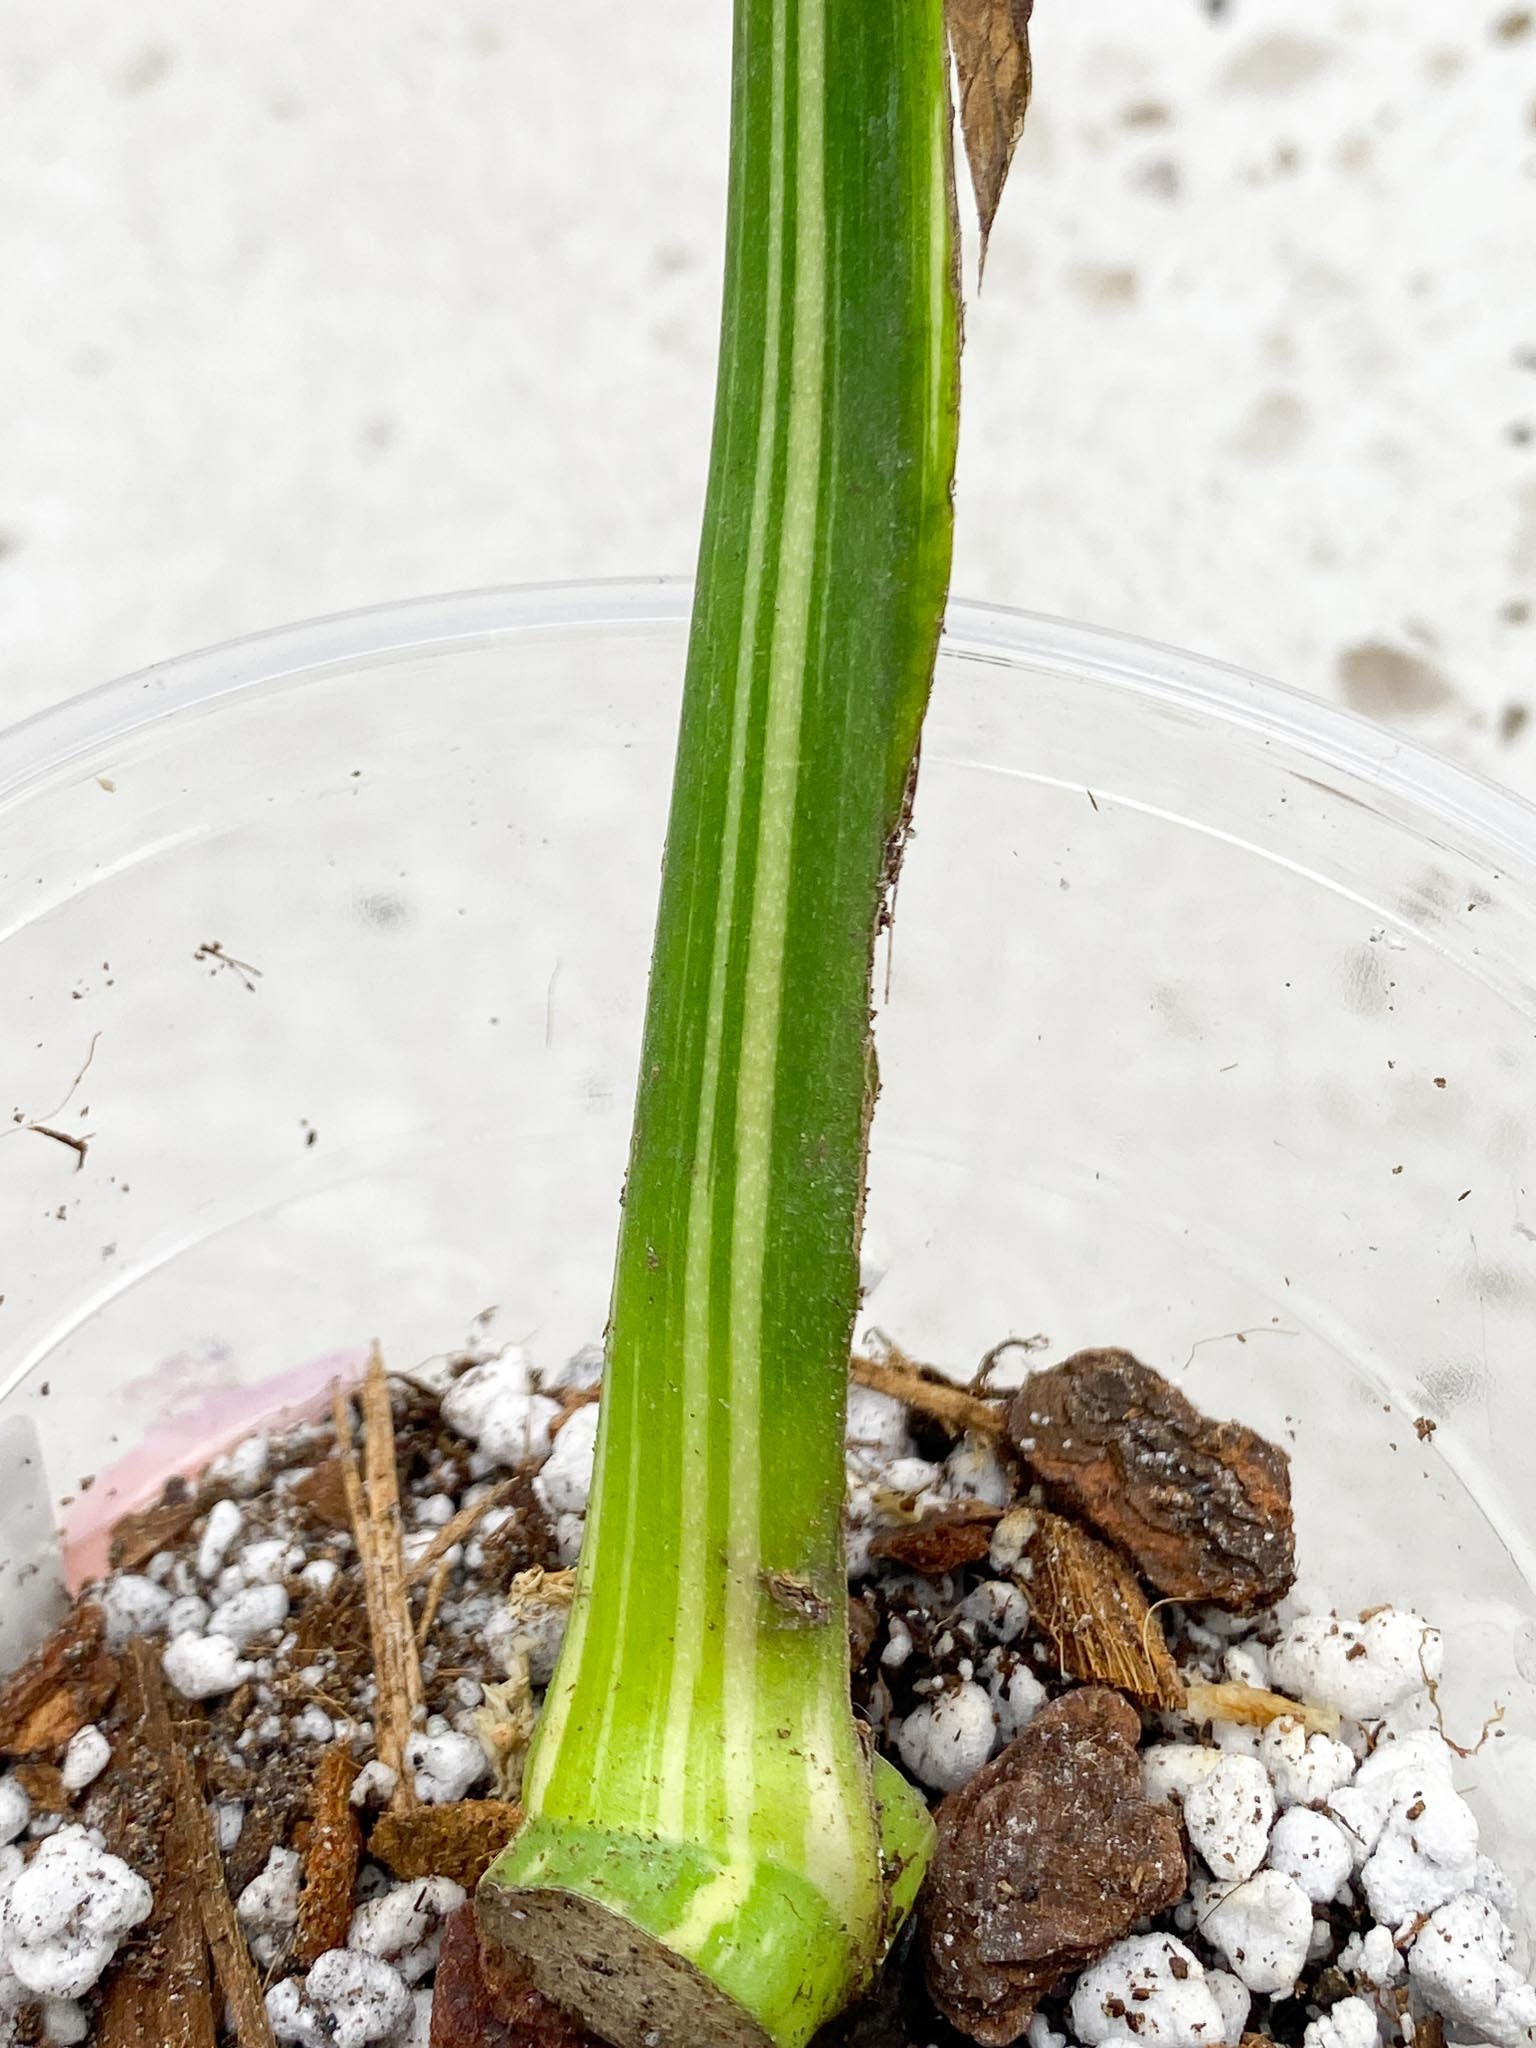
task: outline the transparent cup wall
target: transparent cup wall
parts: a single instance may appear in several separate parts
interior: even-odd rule
[[[1412,1603],[1447,1633],[1446,1724],[1463,1743],[1502,1705],[1501,1734],[1461,1774],[1496,1848],[1536,1906],[1536,1513],[1529,1467],[1536,1436],[1536,818],[1510,799],[1361,724],[1229,671],[1079,629],[959,608],[942,661],[880,1026],[883,1086],[872,1163],[869,1317],[919,1355],[965,1371],[1001,1336],[1045,1333],[1052,1357],[1087,1344],[1126,1344],[1215,1412],[1243,1417],[1292,1453],[1304,1577],[1349,1604]],[[305,1403],[377,1337],[400,1365],[454,1349],[476,1328],[553,1360],[602,1332],[684,647],[685,594],[654,584],[448,599],[279,633],[130,679],[0,740],[0,1034],[13,1122],[0,1145],[0,1662],[19,1656],[60,1597],[63,1529],[83,1569],[113,1516],[265,1415]],[[27,1122],[88,1139],[85,1158]]]

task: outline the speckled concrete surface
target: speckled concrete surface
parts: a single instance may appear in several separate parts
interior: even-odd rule
[[[0,44],[0,712],[7,720],[154,658],[277,621],[397,595],[490,582],[688,567],[700,492],[713,360],[729,11],[723,0],[590,9],[470,0],[270,0],[246,10],[195,0],[9,0]],[[973,594],[1123,626],[1235,659],[1386,717],[1536,793],[1536,732],[1520,730],[1536,686],[1536,34],[1513,0],[1038,0],[1038,105],[971,329],[958,588]]]

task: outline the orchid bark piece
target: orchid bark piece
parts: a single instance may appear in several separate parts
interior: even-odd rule
[[[547,1991],[618,2048],[711,2043],[797,2048],[864,1987],[887,1939],[889,1900],[914,1894],[929,1826],[920,1801],[889,1766],[875,1772],[850,1709],[843,1537],[843,1428],[875,1066],[869,1021],[874,948],[899,863],[950,570],[959,321],[943,0],[737,0],[727,281],[712,467],[611,1326],[595,1481],[571,1622],[526,1772],[524,1828],[479,1889],[480,1923]]]

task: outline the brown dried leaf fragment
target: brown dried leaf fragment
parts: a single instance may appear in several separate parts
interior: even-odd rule
[[[1028,1597],[1035,1623],[1049,1643],[1064,1675],[1109,1685],[1147,1706],[1178,1707],[1185,1699],[1185,1687],[1169,1651],[1161,1624],[1130,1568],[1115,1551],[1066,1518],[1040,1509],[1014,1509],[1009,1528],[1017,1523],[1023,1568],[1014,1572]]]
[[[1044,1707],[1016,1742],[939,1808],[937,1849],[919,1908],[929,1993],[945,2018],[988,2048],[1012,2042],[1024,2031],[1042,1994],[1057,1980],[1086,1967],[1144,1918],[1172,1906],[1186,1888],[1187,1870],[1176,1818],[1144,1797],[1137,1748],[1142,1728],[1135,1710],[1115,1692],[1086,1687]]]
[[[1030,1473],[1044,1483],[1052,1497],[1126,1553],[1144,1579],[1164,1597],[1249,1611],[1280,1599],[1295,1581],[1295,1561],[1288,1458],[1284,1451],[1240,1424],[1212,1422],[1164,1378],[1123,1350],[1084,1351],[1024,1382],[1009,1411],[1009,1434]]]
[[[357,1771],[347,1748],[338,1744],[325,1750],[315,1771],[312,1822],[304,1863],[304,1877],[292,1950],[293,1961],[307,1970],[327,1951],[345,1946],[353,1914],[353,1896],[361,1854],[361,1830],[349,1797]]]
[[[472,1891],[492,1861],[505,1849],[522,1824],[522,1809],[517,1803],[499,1800],[469,1800],[438,1806],[420,1806],[403,1813],[384,1813],[376,1823],[369,1841],[369,1855],[403,1881],[442,1875]]]
[[[118,1661],[105,1649],[105,1624],[101,1608],[86,1603],[73,1609],[40,1650],[0,1687],[0,1758],[56,1757],[80,1729],[99,1718],[115,1696],[119,1678]]]
[[[978,1501],[966,1501],[942,1510],[914,1524],[884,1531],[871,1542],[871,1555],[900,1564],[928,1578],[940,1577],[985,1558],[990,1547],[992,1531],[1001,1516],[1001,1510]]]
[[[508,1966],[498,1957],[498,1973],[494,1987],[486,1972],[473,1903],[466,1903],[446,1921],[436,1972],[430,2041],[432,2048],[600,2048],[596,2041],[529,1985],[508,1975]]]
[[[199,1513],[199,1498],[184,1480],[170,1482],[161,1498],[152,1504],[124,1515],[115,1523],[110,1538],[109,1561],[114,1571],[139,1572],[157,1553],[173,1548],[187,1535]]]
[[[1033,0],[946,0],[946,17],[959,87],[959,117],[980,220],[982,263],[1003,190],[1028,109],[1032,79],[1029,32]]]

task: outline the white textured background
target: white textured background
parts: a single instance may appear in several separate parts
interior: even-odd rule
[[[0,24],[0,721],[155,658],[306,614],[452,586],[690,566],[711,397],[728,53],[728,1],[267,0],[243,9],[196,0],[7,0]],[[958,589],[1123,626],[1235,659],[1386,717],[1536,793],[1536,489],[1536,29],[1507,0],[1037,0],[1037,104],[980,303],[972,309]]]

